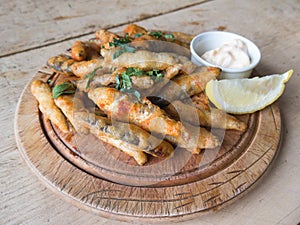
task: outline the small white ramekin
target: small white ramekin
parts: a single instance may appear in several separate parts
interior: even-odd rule
[[[248,78],[251,74],[252,70],[256,67],[259,62],[261,58],[261,54],[259,49],[253,42],[242,36],[233,33],[221,31],[211,31],[209,32],[201,33],[193,38],[190,45],[191,57],[192,62],[200,66],[208,66],[219,67],[222,71],[218,79],[227,79],[244,78]],[[242,68],[225,68],[220,66],[214,65],[208,62],[201,57],[205,52],[210,50],[215,49],[230,41],[235,39],[239,39],[245,43],[248,50],[248,54],[250,58],[250,65],[246,67]]]

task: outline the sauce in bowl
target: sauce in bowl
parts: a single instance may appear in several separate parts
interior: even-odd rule
[[[257,65],[261,58],[261,54],[259,49],[253,42],[246,38],[240,35],[233,33],[222,31],[210,31],[208,32],[201,33],[194,37],[190,44],[191,58],[192,62],[199,66],[209,66],[218,67],[221,69],[221,73],[217,79],[227,79],[246,78],[250,76],[253,70]],[[208,57],[204,56],[208,54]]]
[[[242,40],[238,39],[235,39],[230,42],[228,42],[218,48],[211,50],[205,52],[201,57],[208,62],[215,65],[227,68],[242,68],[246,67],[250,65],[250,59],[248,54],[248,50],[246,45]]]

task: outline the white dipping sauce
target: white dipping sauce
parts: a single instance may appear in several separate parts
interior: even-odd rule
[[[201,57],[208,62],[217,66],[220,66],[226,68],[243,68],[250,65],[250,59],[248,53],[247,47],[240,39],[236,39],[226,44],[225,44],[218,48],[205,52]]]

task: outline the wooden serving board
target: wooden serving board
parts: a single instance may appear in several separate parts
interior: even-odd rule
[[[16,137],[20,152],[30,167],[38,177],[52,189],[69,201],[79,206],[98,213],[103,216],[131,221],[135,219],[154,222],[161,221],[174,221],[190,219],[209,211],[213,211],[240,197],[255,184],[271,165],[274,160],[279,149],[282,129],[279,109],[276,103],[254,114],[240,116],[238,117],[249,125],[246,132],[215,130],[211,131],[223,139],[221,148],[206,150],[198,155],[193,155],[182,149],[177,149],[173,157],[167,160],[158,160],[152,157],[145,166],[139,166],[129,157],[117,149],[101,142],[92,136],[83,136],[78,134],[64,135],[48,121],[44,119],[38,109],[36,101],[30,92],[30,83],[21,96],[16,114],[15,127]],[[51,74],[42,70],[32,78],[46,80]]]

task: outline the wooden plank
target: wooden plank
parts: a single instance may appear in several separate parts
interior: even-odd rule
[[[135,2],[105,0],[89,1],[89,4],[85,1],[50,1],[45,4],[43,3],[30,0],[26,1],[20,1],[2,0],[0,10],[0,39],[2,40],[0,48],[0,57],[6,55],[61,41],[91,33],[100,28],[106,28],[115,27],[122,24],[141,20],[174,11],[183,8],[199,4],[205,0],[162,1],[133,1]]]
[[[300,118],[299,109],[300,105],[299,96],[300,75],[299,40],[300,30],[298,18],[299,12],[299,5],[297,0],[285,1],[276,0],[256,1],[247,1],[221,0],[207,3],[200,6],[160,16],[138,23],[153,28],[162,27],[169,30],[178,30],[195,33],[220,28],[242,34],[256,42],[262,50],[262,61],[257,69],[260,74],[281,72],[293,68],[295,73],[288,84],[285,92],[280,101],[281,112],[283,116],[284,130],[282,149],[272,171],[266,176],[262,183],[242,199],[222,210],[182,224],[186,225],[199,224],[277,224],[295,224],[299,223],[300,182],[298,173],[300,169],[299,158],[299,136]],[[90,224],[103,224],[112,225],[117,221],[102,218],[85,211],[80,210],[59,198],[46,188],[33,176],[19,156],[14,138],[13,123],[17,101],[23,88],[48,57],[59,53],[70,45],[73,40],[6,57],[0,59],[0,107],[1,111],[0,124],[0,155],[0,194],[1,198],[0,211],[0,224],[85,224],[88,220]],[[129,224],[124,222],[117,222],[121,225]]]

